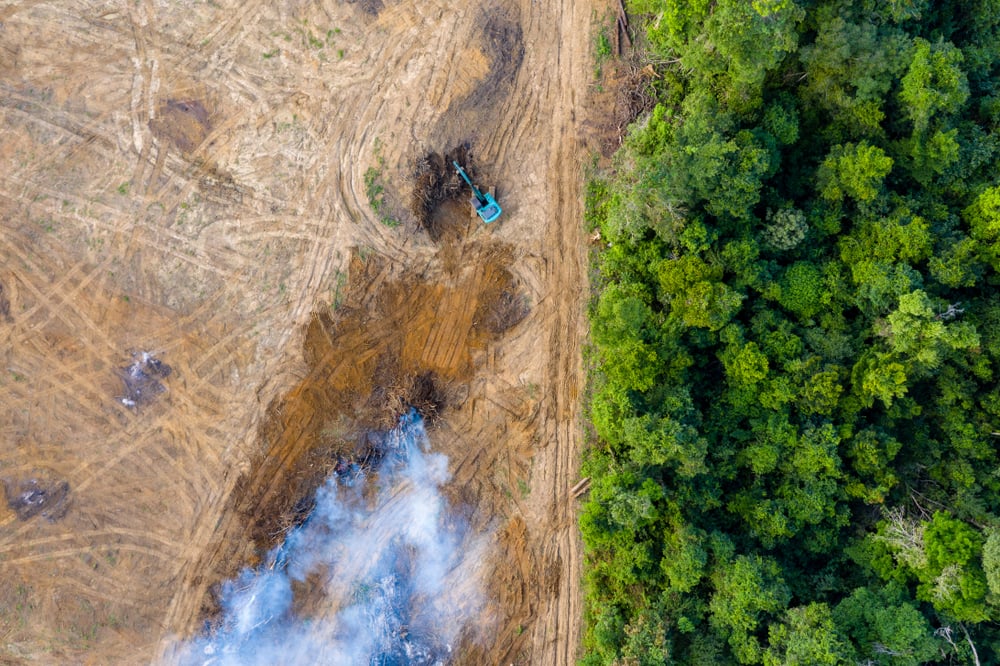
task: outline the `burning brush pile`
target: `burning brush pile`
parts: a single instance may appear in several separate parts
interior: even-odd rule
[[[380,452],[375,460],[344,462],[319,490],[310,516],[269,554],[264,565],[246,570],[222,587],[222,615],[205,634],[180,648],[180,663],[224,665],[337,663],[342,665],[397,664],[447,664],[462,633],[464,621],[475,616],[481,602],[477,581],[482,543],[448,506],[439,488],[448,480],[446,457],[431,452],[422,418],[413,409],[370,450]]]
[[[170,375],[172,371],[171,367],[158,359],[151,353],[143,351],[134,354],[134,363],[118,371],[124,385],[124,394],[118,398],[122,404],[131,409],[135,409],[150,402],[157,396],[167,390],[161,381]]]

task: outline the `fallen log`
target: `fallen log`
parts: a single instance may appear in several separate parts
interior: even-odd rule
[[[590,482],[590,477],[585,477],[572,487],[570,491],[570,496],[574,499],[578,498],[589,490]]]
[[[631,48],[633,44],[629,31],[628,19],[624,4],[624,0],[618,0],[619,11],[618,12],[617,23],[618,27],[623,33],[626,45]]]

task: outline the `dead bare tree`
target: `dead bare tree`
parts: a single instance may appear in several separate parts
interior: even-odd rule
[[[898,656],[904,656],[908,653],[901,651],[892,649],[888,647],[883,644],[875,642],[872,646],[873,651],[877,654],[882,654],[895,657]]]
[[[958,647],[952,637],[952,627],[947,625],[939,628],[934,632],[934,635],[944,639],[952,648],[958,654]],[[959,627],[962,631],[968,644],[972,652],[973,663],[977,666],[981,666],[981,662],[978,655],[978,652],[964,624],[959,623]]]
[[[960,623],[959,625],[972,651],[973,658],[975,666],[981,666],[979,656],[975,646],[964,624]]]
[[[945,321],[954,319],[965,311],[964,308],[958,307],[962,304],[960,303],[948,304],[947,309],[943,312],[937,314],[936,319]]]
[[[884,534],[875,537],[891,546],[898,560],[905,562],[916,569],[922,569],[926,564],[926,556],[923,539],[924,527],[919,520],[907,516],[904,507],[895,507],[885,511],[886,526]]]

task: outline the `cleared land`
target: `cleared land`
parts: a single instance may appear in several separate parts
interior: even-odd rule
[[[467,663],[574,664],[578,639],[580,551],[570,490],[577,481],[586,269],[579,186],[585,155],[579,139],[590,75],[591,4],[566,0],[487,3],[458,2],[214,2],[179,5],[142,0],[126,3],[17,2],[0,5],[0,470],[7,501],[0,504],[0,664],[48,658],[91,663],[140,663],[171,659],[173,641],[198,630],[214,611],[214,586],[254,559],[302,515],[303,500],[339,455],[358,455],[366,430],[387,425],[406,401],[436,413],[431,438],[451,464],[450,496],[470,509],[474,526],[494,536],[481,637],[465,646]],[[482,227],[441,174],[442,157],[458,150],[505,206],[501,224]],[[137,396],[125,381],[144,351],[171,368],[153,372]]]

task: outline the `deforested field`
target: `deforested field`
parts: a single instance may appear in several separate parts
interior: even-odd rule
[[[580,139],[591,78],[591,3],[371,0],[138,2],[10,2],[0,4],[0,476],[0,663],[171,663],[185,660],[183,648],[221,626],[226,580],[275,566],[274,549],[307,521],[324,480],[350,469],[373,477],[386,454],[386,435],[412,406],[425,418],[429,451],[448,457],[438,485],[458,543],[479,547],[470,585],[477,596],[446,658],[455,663],[572,664],[579,639],[581,551],[571,490],[577,482],[586,270],[580,191],[585,153]],[[501,220],[486,227],[475,218],[450,164],[457,158],[505,207]],[[336,602],[319,571],[292,585],[294,618],[326,617]]]

